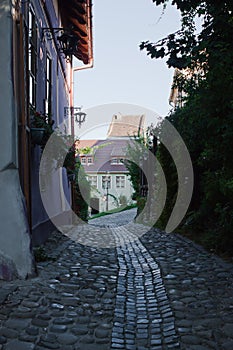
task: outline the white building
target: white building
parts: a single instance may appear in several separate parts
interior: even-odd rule
[[[143,115],[128,115],[124,116],[117,114],[112,117],[112,122],[111,122],[106,140],[80,140],[78,146],[80,159],[91,184],[91,199],[90,203],[93,213],[111,210],[120,206],[124,206],[132,203],[133,188],[129,177],[129,173],[124,164],[124,160],[126,159],[127,148],[130,141],[130,136],[141,134],[143,131],[145,116]]]

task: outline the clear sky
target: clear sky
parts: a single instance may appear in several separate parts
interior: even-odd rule
[[[155,60],[146,55],[146,51],[140,51],[139,46],[142,41],[148,40],[155,42],[180,28],[179,14],[174,6],[168,6],[163,15],[162,6],[156,7],[151,0],[93,0],[93,32],[94,54],[94,68],[76,72],[74,78],[74,106],[82,106],[87,113],[89,108],[105,104],[110,104],[115,103],[137,105],[144,107],[155,112],[161,116],[166,116],[170,109],[168,101],[172,80],[174,70],[168,68],[164,60]],[[97,120],[103,120],[98,113]],[[109,115],[109,123],[113,115]],[[94,118],[94,112],[91,117]]]

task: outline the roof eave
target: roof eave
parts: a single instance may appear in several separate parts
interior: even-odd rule
[[[93,47],[92,24],[92,0],[71,0],[68,2],[64,0],[59,0],[59,7],[61,15],[61,19],[63,26],[67,28],[72,27],[74,34],[77,36],[79,43],[78,43],[76,52],[74,52],[74,56],[85,64],[89,64],[93,58]]]

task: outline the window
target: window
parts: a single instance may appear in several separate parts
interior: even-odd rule
[[[93,176],[88,175],[88,180],[91,186],[97,188],[97,176],[95,175],[91,175]]]
[[[125,176],[116,176],[116,188],[125,188]]]
[[[51,117],[51,112],[52,94],[52,61],[48,54],[47,53],[46,60],[46,78],[45,85],[45,106],[44,111],[47,116]]]
[[[86,164],[86,157],[82,157],[81,160],[81,164]]]
[[[111,189],[111,176],[102,176],[102,189]]]
[[[122,165],[123,163],[123,159],[121,158],[112,158],[111,161],[111,165]]]
[[[34,107],[36,106],[36,88],[37,80],[36,82],[37,70],[37,44],[38,46],[37,39],[37,28],[35,15],[32,9],[30,7],[29,14],[29,48],[28,52],[29,54],[28,58],[29,72],[29,100],[30,104]]]
[[[93,162],[93,158],[91,157],[87,157],[87,162],[88,164],[92,164]]]

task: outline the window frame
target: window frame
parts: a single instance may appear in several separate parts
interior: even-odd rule
[[[102,175],[101,178],[101,188],[104,190],[108,189],[108,190],[112,188],[112,176],[110,175]],[[105,186],[103,186],[106,181],[105,179],[105,181],[102,179],[106,178],[108,177],[110,185],[109,184],[108,188]]]
[[[93,157],[87,156],[89,157],[85,157],[87,158],[87,163],[88,165],[93,164]],[[90,163],[89,161],[90,159]]]
[[[48,120],[51,119],[52,103],[52,58],[51,58],[49,53],[47,51],[46,55],[45,76],[45,95],[44,112],[48,119]]]
[[[32,6],[29,7],[28,18],[28,75],[28,90],[29,102],[32,107],[36,108],[37,98],[37,82],[38,60],[38,27],[35,13],[32,7]]]
[[[120,158],[115,158],[117,157],[111,159],[111,165],[124,165],[124,163],[120,160],[124,159],[122,157]]]
[[[116,187],[117,189],[121,189],[126,188],[126,176],[124,175],[116,175],[116,179],[115,184],[116,182]],[[119,177],[119,182],[118,180]],[[123,187],[122,185],[123,183]]]
[[[88,180],[91,186],[97,188],[98,188],[98,176],[96,175],[88,175]],[[93,182],[93,178],[95,179]]]

